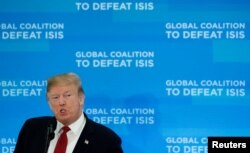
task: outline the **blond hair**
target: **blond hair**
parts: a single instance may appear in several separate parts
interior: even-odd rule
[[[82,94],[84,94],[84,89],[83,91],[82,83],[79,76],[77,74],[73,73],[66,73],[62,74],[59,74],[49,78],[47,81],[47,94],[53,86],[62,85],[66,85],[73,84],[77,86],[78,88],[78,92]]]

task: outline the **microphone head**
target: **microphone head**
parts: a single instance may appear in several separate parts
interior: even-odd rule
[[[48,127],[48,139],[50,140],[54,139],[55,133],[54,132],[56,128],[56,125],[57,123],[55,118],[51,118],[53,119],[50,119]]]
[[[53,133],[52,131],[49,135],[49,140],[53,140],[55,136],[54,130]]]

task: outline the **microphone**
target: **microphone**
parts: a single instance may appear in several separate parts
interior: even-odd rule
[[[47,130],[46,135],[45,142],[45,146],[44,153],[47,153],[50,141],[53,139],[54,139],[55,133],[54,135],[54,131],[56,127],[55,121],[52,119],[51,118],[48,122]]]

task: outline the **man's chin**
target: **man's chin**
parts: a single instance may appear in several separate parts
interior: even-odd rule
[[[60,115],[56,117],[58,121],[65,125],[66,124],[69,122],[69,117],[66,115]]]

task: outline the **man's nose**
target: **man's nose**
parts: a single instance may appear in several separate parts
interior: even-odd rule
[[[62,96],[60,96],[59,101],[59,105],[64,105],[66,102],[64,97]]]

